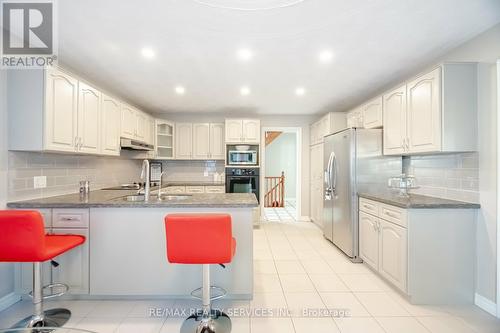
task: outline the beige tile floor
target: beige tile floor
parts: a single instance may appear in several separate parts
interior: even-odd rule
[[[220,307],[243,312],[242,316],[232,315],[233,332],[238,333],[336,333],[489,333],[500,332],[500,321],[474,306],[448,307],[411,305],[393,289],[363,265],[350,263],[339,251],[323,238],[319,229],[313,223],[264,223],[254,231],[255,265],[254,269],[255,295],[252,301],[231,302],[227,300],[216,303]],[[196,306],[198,302],[183,300],[100,301],[81,301],[48,301],[48,307],[63,306],[71,309],[73,316],[66,326],[88,329],[97,332],[163,333],[178,332],[184,317],[149,317],[149,308],[182,308]],[[6,327],[31,311],[29,302],[20,302],[0,314],[0,327]],[[262,309],[275,310],[284,309],[288,310],[280,316],[263,317],[256,311]],[[337,316],[326,316],[324,309],[335,309]],[[309,316],[304,316],[303,309],[310,309]],[[255,312],[250,316],[245,314],[251,309]]]

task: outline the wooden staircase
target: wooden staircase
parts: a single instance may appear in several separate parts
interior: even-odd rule
[[[267,146],[271,143],[284,132],[278,131],[267,131],[265,135],[265,146]]]
[[[265,189],[266,193],[264,199],[264,207],[284,207],[284,198],[285,182],[285,178],[284,171],[282,171],[281,176],[277,177],[265,177]]]

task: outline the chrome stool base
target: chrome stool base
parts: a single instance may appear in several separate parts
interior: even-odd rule
[[[232,327],[230,318],[226,314],[219,310],[210,310],[210,318],[206,321],[203,320],[203,310],[198,310],[197,313],[192,315],[185,320],[182,325],[180,331],[182,333],[230,333]]]
[[[68,321],[71,316],[71,312],[67,309],[59,308],[55,308],[44,311],[44,317],[42,320],[39,316],[32,315],[23,319],[17,323],[10,328],[21,328],[44,327],[61,327]],[[46,331],[52,331],[51,329]],[[41,330],[40,332],[45,332]]]

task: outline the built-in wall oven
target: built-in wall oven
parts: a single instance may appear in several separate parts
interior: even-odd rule
[[[259,168],[226,168],[226,193],[255,193],[257,200],[259,200]]]

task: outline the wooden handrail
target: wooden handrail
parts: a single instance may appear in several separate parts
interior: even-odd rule
[[[284,171],[282,171],[281,176],[277,177],[265,177],[265,186],[266,192],[264,200],[265,207],[284,207],[284,198],[285,182],[285,178]]]

